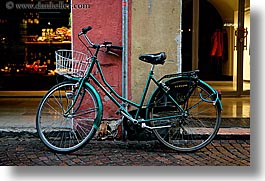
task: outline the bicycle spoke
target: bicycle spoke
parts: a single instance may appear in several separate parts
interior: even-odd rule
[[[84,110],[77,112],[74,113],[76,114],[72,115],[75,117],[84,116],[91,113],[95,113],[98,109],[99,108],[89,108],[91,109]]]
[[[38,110],[37,121],[37,129],[41,139],[47,147],[57,152],[70,152],[75,150],[83,146],[86,142],[92,138],[96,131],[93,125],[95,120],[96,120],[99,108],[93,94],[91,93],[89,89],[84,88],[84,92],[78,96],[75,105],[73,99],[75,95],[72,91],[72,87],[76,85],[75,83],[62,83],[53,89],[44,97],[42,102]],[[63,96],[67,90],[71,91],[72,96]],[[69,114],[63,113],[71,107],[72,111],[70,110]],[[73,111],[76,107],[77,109]]]
[[[150,122],[152,126],[157,127],[161,126],[161,129],[153,129],[154,133],[161,142],[170,148],[180,151],[192,151],[197,150],[205,146],[213,139],[217,132],[220,124],[220,110],[217,106],[213,104],[215,95],[202,84],[198,84],[197,87],[192,86],[192,91],[189,92],[190,96],[185,96],[189,94],[184,92],[182,93],[184,97],[181,97],[181,90],[177,90],[184,88],[186,89],[182,91],[188,91],[187,86],[185,86],[191,84],[186,82],[191,80],[190,79],[186,80],[184,79],[179,81],[172,83],[172,85],[168,85],[170,88],[170,93],[172,98],[176,98],[176,102],[179,100],[183,110],[179,110],[178,106],[174,106],[173,102],[167,102],[171,99],[164,98],[168,96],[165,95],[154,95],[159,97],[151,98],[155,102],[150,101],[149,108],[149,114],[152,121]],[[176,119],[167,119],[171,121],[165,122],[166,118],[174,117],[172,116],[176,115]],[[158,108],[163,105],[171,105],[164,109]],[[170,128],[162,128],[166,125],[170,125]],[[176,111],[172,111],[173,108]]]

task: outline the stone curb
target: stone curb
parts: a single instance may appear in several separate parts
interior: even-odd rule
[[[216,140],[227,139],[227,140],[231,139],[240,140],[246,140],[250,139],[251,131],[250,133],[250,128],[220,128],[218,133],[216,137],[215,138]],[[5,129],[0,129],[0,137],[7,136],[18,136],[18,135],[22,136],[27,134],[31,135],[38,136],[37,133],[36,129],[32,128],[25,128],[21,129],[15,128],[9,128]],[[148,141],[147,139],[146,141]]]

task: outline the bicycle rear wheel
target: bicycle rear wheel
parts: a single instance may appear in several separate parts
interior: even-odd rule
[[[94,122],[98,117],[99,112],[98,111],[99,106],[94,94],[88,87],[83,87],[79,95],[76,95],[78,88],[74,82],[64,82],[53,87],[43,98],[39,105],[36,117],[36,125],[38,134],[41,140],[47,147],[56,152],[65,153],[71,152],[75,151],[85,145],[85,143],[91,139],[94,135],[96,131],[95,127],[93,126]],[[73,106],[74,98],[78,96],[76,103]],[[69,112],[70,113],[65,112],[72,107]]]
[[[149,118],[159,118],[159,120],[153,121],[150,122],[151,126],[157,127],[162,126],[170,126],[167,128],[154,129],[153,132],[160,142],[172,149],[185,152],[195,151],[201,149],[212,141],[218,132],[221,121],[221,107],[218,103],[213,105],[213,102],[216,98],[216,93],[211,89],[200,81],[193,80],[192,82],[190,78],[184,78],[171,81],[168,83],[169,91],[168,93],[178,102],[182,109],[175,105],[166,94],[161,91],[157,91],[152,97],[148,107],[148,114]],[[172,116],[176,116],[173,119]]]

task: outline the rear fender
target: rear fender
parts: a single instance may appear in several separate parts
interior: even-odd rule
[[[145,115],[147,119],[149,115],[148,116],[150,106],[151,104],[154,100],[156,96],[160,93],[161,90],[158,86],[153,92],[150,97],[147,103],[146,112],[145,111],[146,115]],[[183,79],[183,77],[175,77],[170,79],[166,81],[165,80],[165,85],[169,85],[173,82]],[[162,80],[161,78],[160,80]]]
[[[192,79],[191,81],[198,81],[202,84],[206,86],[209,90],[210,91],[213,93],[216,99],[213,102],[213,104],[215,104],[220,107],[221,110],[223,110],[223,107],[221,101],[221,97],[218,92],[218,91],[211,87],[210,85],[203,81],[195,78],[191,78],[187,76],[188,77],[182,76],[180,77],[175,77],[166,81],[165,84],[165,85],[169,85],[173,83],[174,82],[179,81],[185,79],[189,80]],[[148,99],[148,103],[147,105],[151,105],[150,104],[153,100],[159,93],[160,92],[160,88],[156,88],[150,97],[149,101]],[[148,111],[148,106],[147,106],[146,115],[147,117]]]
[[[201,84],[204,84],[207,88],[208,86],[208,89],[212,91],[215,95],[216,99],[213,103],[214,104],[215,104],[220,107],[221,110],[223,110],[223,108],[221,100],[221,95],[218,91],[213,88],[207,83],[201,80],[200,79]]]

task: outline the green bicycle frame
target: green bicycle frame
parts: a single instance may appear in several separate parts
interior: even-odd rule
[[[96,98],[101,100],[99,93],[96,91],[90,83],[91,80],[110,98],[119,109],[122,112],[130,118],[137,119],[138,123],[149,122],[155,120],[175,118],[183,116],[186,112],[184,110],[168,92],[168,90],[163,86],[162,79],[157,80],[154,75],[154,71],[153,71],[155,66],[153,64],[148,76],[146,82],[141,99],[139,104],[138,104],[123,97],[118,94],[106,80],[101,67],[99,61],[96,56],[93,56],[91,64],[86,74],[83,78],[70,78],[80,83],[79,84],[77,94],[78,96],[81,91],[82,87],[83,87],[85,83],[88,87],[93,88]],[[162,90],[164,94],[166,94],[179,110],[180,110],[181,114],[160,118],[142,119],[138,119],[141,111],[144,107],[144,103],[151,81],[153,81],[157,85],[157,89]],[[136,113],[134,117],[128,112],[124,103],[131,105],[137,108]],[[200,80],[200,81],[212,90],[214,91],[212,96],[216,96],[216,100],[212,102],[217,103],[222,107],[217,91],[213,90],[209,85],[204,82]],[[103,82],[102,84],[96,79],[92,72],[94,68],[95,65],[97,69]],[[76,96],[71,107],[66,112],[67,115],[73,107],[77,101],[78,97]],[[95,124],[95,128],[98,128],[101,120],[97,120]],[[99,106],[100,113],[102,114],[103,106],[101,103]],[[171,76],[175,78],[179,78],[177,76],[178,74],[165,75],[167,76]],[[107,88],[107,90],[103,85],[103,83]],[[118,100],[122,101],[121,104]]]
[[[137,108],[137,111],[135,116],[136,120],[139,115],[140,111],[143,107],[147,92],[150,85],[151,80],[158,86],[160,87],[167,93],[165,89],[161,86],[160,86],[159,82],[155,79],[153,71],[154,67],[154,65],[151,70],[152,71],[150,71],[147,79],[146,84],[144,88],[142,96],[140,100],[140,103],[138,104],[123,97],[118,94],[109,84],[106,80],[102,71],[99,61],[96,59],[94,59],[95,62],[97,66],[99,73],[104,84],[109,90],[109,91],[95,78],[93,74],[90,73],[89,78],[91,78],[96,85],[113,101],[120,110],[124,112],[128,115],[132,117],[121,103],[118,102],[117,99],[114,98],[114,96],[120,100],[124,102],[122,103],[127,103]],[[173,100],[175,104],[179,106],[180,109],[182,109],[174,99],[172,97],[172,102]],[[151,121],[149,120],[144,120],[147,121]],[[113,93],[114,95],[113,97],[112,95]]]
[[[138,104],[123,97],[118,94],[106,80],[101,67],[98,59],[94,56],[92,59],[91,65],[85,76],[82,78],[71,78],[71,79],[79,82],[79,87],[77,93],[78,96],[84,84],[89,84],[92,86],[89,82],[91,80],[108,96],[120,110],[130,117],[133,118],[133,117],[126,109],[124,105],[125,102],[126,103],[133,106],[137,108],[136,114],[134,115],[135,119],[137,119],[140,113],[141,109],[143,109],[144,103],[148,89],[150,85],[151,80],[152,81],[167,94],[169,98],[173,101],[180,110],[184,111],[180,105],[168,94],[166,89],[160,84],[154,76],[154,71],[153,73],[154,65],[152,67],[149,73],[143,92],[142,96],[140,100],[140,103]],[[103,83],[109,90],[106,89],[95,77],[92,72],[92,71],[95,65],[98,71],[103,82]],[[78,98],[77,95],[73,101],[73,105],[66,112],[66,114],[69,113],[73,106],[76,102]],[[139,120],[139,124],[141,122],[147,122],[152,120],[150,119],[148,120]],[[123,103],[119,103],[118,99],[119,101],[120,99]],[[99,96],[98,91],[96,96],[98,97]],[[100,106],[99,109],[103,109]],[[154,119],[158,121],[158,118]]]

